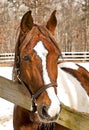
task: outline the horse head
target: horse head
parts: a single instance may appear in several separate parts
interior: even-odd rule
[[[23,17],[21,21],[20,28],[20,32],[17,44],[16,46],[15,59],[16,76],[19,77],[17,80],[21,81],[22,85],[26,86],[28,89],[31,95],[33,102],[35,105],[37,109],[37,112],[39,117],[42,122],[47,122],[54,121],[58,117],[60,110],[60,104],[57,95],[57,82],[56,84],[57,76],[57,65],[58,59],[61,54],[61,53],[53,37],[54,33],[57,23],[56,17],[55,15],[56,11],[53,11],[53,12],[45,27],[43,26],[34,24],[33,19],[31,13],[31,11],[28,11]]]

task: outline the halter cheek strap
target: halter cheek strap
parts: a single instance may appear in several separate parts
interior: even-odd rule
[[[20,82],[28,91],[30,93],[32,105],[32,112],[36,112],[37,108],[36,106],[35,99],[32,98],[32,93],[28,87],[23,81],[18,74],[17,77]]]
[[[28,87],[23,81],[18,74],[17,77],[21,84],[26,88],[27,88],[27,89],[29,92],[31,96],[32,106],[32,111],[35,112],[37,110],[36,105],[36,100],[40,95],[40,94],[46,90],[46,89],[50,87],[54,87],[58,85],[57,84],[55,81],[55,83],[51,83],[47,85],[42,86],[39,90],[38,88],[38,92],[37,90],[33,95],[30,89]]]
[[[50,87],[54,87],[58,85],[57,84],[56,82],[48,84],[43,86],[39,89],[38,89],[33,95],[31,91],[24,81],[21,79],[20,74],[20,62],[19,64],[20,60],[19,62],[19,56],[17,56],[16,69],[17,74],[17,78],[22,85],[26,88],[27,88],[27,89],[29,92],[31,97],[32,105],[32,110],[34,113],[37,109],[36,104],[36,100],[40,95],[40,94],[46,90],[46,89]]]

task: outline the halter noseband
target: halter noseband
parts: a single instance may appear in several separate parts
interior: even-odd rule
[[[58,86],[57,85],[57,83],[56,82],[52,83],[50,83],[46,85],[43,86],[39,89],[38,89],[33,95],[31,91],[24,81],[21,79],[20,74],[20,69],[19,60],[19,56],[17,56],[17,61],[16,59],[17,63],[16,61],[16,66],[17,78],[24,87],[27,88],[27,89],[29,92],[31,96],[32,106],[32,112],[36,112],[37,109],[36,104],[36,100],[42,92],[44,92],[47,88],[52,87]]]

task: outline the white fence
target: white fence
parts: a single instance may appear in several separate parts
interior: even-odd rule
[[[62,58],[60,58],[66,61],[78,61],[76,62],[85,61],[89,61],[89,52],[62,52]],[[60,60],[60,59],[59,58],[59,60]]]
[[[14,58],[15,54],[13,53],[0,53],[0,62],[13,62],[14,60]]]
[[[78,62],[83,61],[89,61],[89,52],[62,52],[62,57],[59,58],[59,60],[72,61],[80,61]],[[14,58],[15,54],[13,53],[0,53],[0,62],[13,62],[14,60]]]

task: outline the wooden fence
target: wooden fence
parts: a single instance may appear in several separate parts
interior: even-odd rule
[[[0,77],[0,97],[1,97],[15,104],[19,105],[24,108],[28,110],[31,110],[31,99],[28,92],[26,88],[19,85],[20,84],[15,83],[12,81],[2,77]],[[86,113],[81,113],[77,111],[75,111],[75,110],[63,105],[62,103],[61,106],[61,111],[58,119],[54,121],[57,123],[67,127],[68,128],[70,128],[72,130],[89,130],[89,115]]]
[[[28,110],[31,110],[31,99],[27,90],[23,87],[18,84],[17,84],[12,81],[2,77],[0,77],[0,97],[1,97],[15,104],[19,105],[24,108]],[[58,120],[55,121],[55,122],[73,130],[89,130],[89,115],[86,113],[81,113],[61,104],[62,110],[61,108],[61,112],[59,116]],[[72,61],[89,61],[89,52],[62,52],[62,59],[60,56],[59,60]],[[14,60],[14,53],[4,53],[0,54],[0,62],[13,62]],[[21,98],[20,99],[20,100],[17,99]]]
[[[78,61],[76,62],[85,61],[89,61],[89,52],[62,52],[62,57],[59,58],[59,60],[72,61]],[[10,62],[14,62],[14,58],[15,54],[13,53],[0,53],[0,61],[1,63]]]

